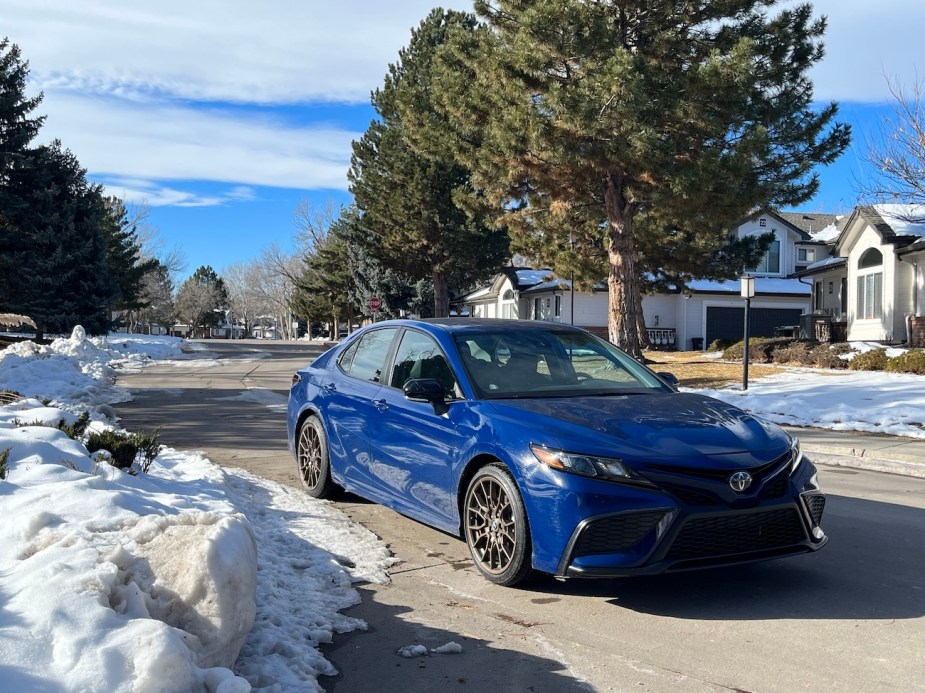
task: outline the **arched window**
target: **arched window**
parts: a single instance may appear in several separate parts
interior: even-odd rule
[[[881,267],[883,264],[883,255],[877,248],[868,248],[861,256],[858,262],[858,269],[866,269],[876,267]]]
[[[503,295],[502,300],[507,301],[512,301],[514,297],[513,290],[509,289],[505,291]]]
[[[881,319],[883,312],[883,296],[882,292],[883,276],[882,268],[883,264],[883,255],[881,251],[875,248],[869,248],[859,257],[857,265],[857,300],[856,304],[857,312],[856,318],[862,320]]]

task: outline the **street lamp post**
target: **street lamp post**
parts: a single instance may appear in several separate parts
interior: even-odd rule
[[[746,274],[740,277],[741,287],[741,295],[745,300],[744,323],[743,366],[743,390],[748,390],[749,349],[749,314],[751,298],[755,296],[755,278],[750,275]]]

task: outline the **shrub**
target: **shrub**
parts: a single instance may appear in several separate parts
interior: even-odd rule
[[[85,433],[90,421],[90,413],[85,411],[80,414],[74,424],[68,425],[63,419],[58,422],[57,428],[65,433],[71,438],[76,440],[82,437]]]
[[[885,349],[881,348],[857,354],[849,363],[850,370],[862,370],[881,371],[885,369],[887,364],[888,359]]]
[[[710,343],[707,350],[713,352],[718,351],[725,351],[729,347],[735,343],[735,340],[721,339],[715,339]]]
[[[130,433],[107,430],[100,433],[96,432],[90,433],[86,447],[90,453],[105,449],[110,453],[113,466],[125,470],[130,469],[139,453],[142,453],[143,459],[140,465],[143,472],[147,472],[162,446],[158,443],[159,430],[149,433]]]
[[[919,349],[915,349],[904,353],[887,361],[885,370],[892,372],[898,372],[920,374],[925,374],[925,350]]]
[[[7,473],[7,466],[10,452],[12,448],[6,448],[0,452],[0,480],[6,479]]]
[[[767,338],[758,337],[749,339],[749,357],[751,362],[758,363],[769,363],[772,359],[772,353],[779,348],[792,344],[795,340],[791,338]],[[744,352],[744,342],[740,341],[724,350],[723,354],[723,358],[727,360],[742,360]]]
[[[820,344],[809,351],[810,363],[807,365],[813,365],[820,368],[837,369],[846,369],[848,366],[848,361],[839,357],[841,355],[850,352],[851,348],[846,344],[831,345],[825,344]]]
[[[0,405],[10,404],[22,398],[22,394],[17,391],[9,389],[2,389],[0,392]]]
[[[812,347],[811,343],[801,341],[783,345],[774,350],[771,356],[774,363],[788,364],[809,365],[813,365],[812,351]]]

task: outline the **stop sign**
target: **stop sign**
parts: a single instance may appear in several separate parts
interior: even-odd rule
[[[369,301],[369,307],[371,311],[375,312],[379,311],[382,305],[381,299],[377,297],[372,297]]]

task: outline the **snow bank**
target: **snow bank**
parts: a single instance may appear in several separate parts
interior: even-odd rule
[[[222,472],[204,460],[186,457],[158,458],[160,476],[132,476],[90,458],[83,446],[56,429],[38,427],[4,428],[0,428],[0,450],[10,448],[7,480],[0,483],[0,588],[5,603],[0,615],[0,689],[29,691],[50,678],[64,691],[99,690],[113,691],[248,690],[250,686],[230,671],[256,614],[256,544],[249,523],[224,496]],[[7,407],[0,407],[0,415],[8,419]],[[179,475],[171,472],[182,464]]]

